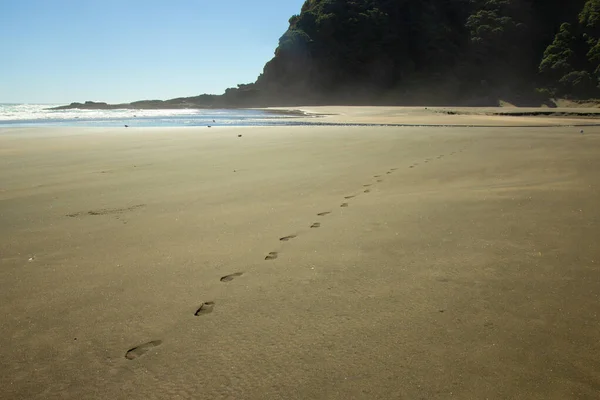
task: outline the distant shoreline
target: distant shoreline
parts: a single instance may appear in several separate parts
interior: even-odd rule
[[[303,117],[308,116],[317,116],[295,108],[266,108],[256,107],[206,106],[182,102],[176,103],[170,100],[166,101],[158,100],[151,100],[149,101],[139,101],[131,103],[110,104],[102,102],[96,102],[88,101],[84,103],[73,103],[66,105],[46,108],[49,110],[56,110],[56,111],[77,109],[82,110],[159,110],[163,109],[216,110],[258,110],[274,114]]]
[[[326,116],[320,113],[314,113],[303,111],[301,106],[266,106],[262,107],[238,106],[227,104],[220,104],[214,100],[221,96],[213,95],[202,95],[194,97],[179,98],[167,100],[144,100],[127,103],[111,104],[104,102],[87,101],[83,103],[75,102],[68,105],[49,107],[48,110],[70,110],[74,109],[85,110],[158,110],[165,109],[214,110],[218,109],[229,110],[260,110],[271,113],[292,116],[305,117],[310,116],[315,117]],[[523,117],[527,116],[536,117],[561,117],[600,118],[600,109],[595,101],[591,104],[561,99],[554,99],[554,107],[518,107],[502,102],[496,107],[450,106],[417,107],[413,106],[394,106],[410,110],[429,110],[429,112],[451,115],[480,115],[510,117]],[[356,107],[352,105],[332,105],[308,106],[313,108],[332,107]],[[389,106],[359,106],[358,107],[380,107],[385,108]]]

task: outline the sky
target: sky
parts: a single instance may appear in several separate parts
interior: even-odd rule
[[[226,88],[255,81],[267,61],[272,58],[279,38],[288,27],[289,17],[299,13],[304,0],[36,0],[0,0],[0,103],[24,103],[65,104],[84,101],[127,102],[144,99],[165,99],[203,94],[222,94]]]

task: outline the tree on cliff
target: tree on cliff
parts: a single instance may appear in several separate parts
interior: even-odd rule
[[[546,49],[539,67],[540,73],[546,77],[550,85],[558,95],[570,95],[583,98],[596,95],[598,91],[600,56],[600,0],[588,0],[584,5],[575,24],[563,23],[553,41]]]
[[[256,96],[266,99],[300,101],[304,99],[342,101],[410,98],[411,93],[421,91],[429,93],[431,98],[481,96],[532,90],[538,84],[543,84],[564,95],[593,96],[600,71],[600,0],[428,0],[306,0],[298,14],[290,17],[288,30],[281,37],[273,59],[266,63],[263,72],[254,84],[229,91],[227,95],[236,100],[242,91],[247,99]],[[591,84],[594,90],[584,89]]]

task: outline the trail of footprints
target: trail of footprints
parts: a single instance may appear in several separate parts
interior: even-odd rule
[[[128,350],[125,355],[126,360],[134,360],[142,356],[162,344],[162,340],[156,340],[138,345]],[[215,307],[215,301],[206,301],[201,303],[194,313],[195,317],[203,316],[212,313]],[[220,277],[220,282],[226,283],[230,282],[244,274],[242,271]],[[265,261],[272,261],[278,258],[279,252],[273,251],[266,255]],[[280,237],[279,242],[287,242],[298,237],[296,234]],[[362,185],[364,189],[362,193],[370,193],[373,182]],[[332,214],[332,211],[324,211],[316,214],[319,217],[324,217]],[[383,182],[382,175],[378,174],[373,176],[378,184]],[[312,229],[320,228],[322,223],[316,222],[309,227]],[[390,175],[395,172],[399,168],[392,168],[386,172],[385,175]],[[358,194],[353,194],[344,197],[345,200],[349,200],[358,196]],[[452,152],[448,155],[455,155],[466,150],[466,148],[462,148],[457,152]],[[349,202],[343,202],[339,207],[344,208],[349,207]],[[422,160],[425,164],[434,161],[430,158]],[[420,163],[414,163],[407,168],[413,169]],[[436,157],[437,161],[441,159],[446,155],[442,154]]]

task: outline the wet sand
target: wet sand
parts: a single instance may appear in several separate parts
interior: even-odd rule
[[[600,156],[600,128],[546,127],[513,128],[353,127],[274,127],[266,128],[86,128],[25,128],[0,130],[0,308],[2,315],[0,354],[0,399],[84,398],[91,399],[593,399],[600,398]]]

